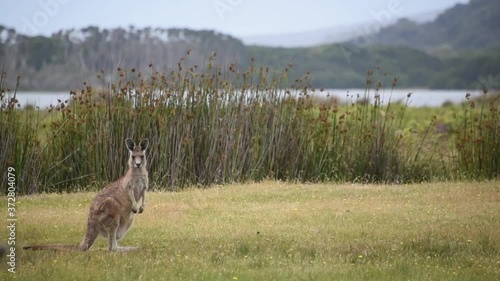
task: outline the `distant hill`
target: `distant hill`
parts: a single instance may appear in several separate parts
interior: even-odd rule
[[[309,30],[305,31],[280,34],[269,34],[246,36],[242,37],[242,41],[247,45],[254,45],[270,47],[308,47],[327,44],[346,42],[355,38],[357,34],[364,32],[365,26],[375,24],[380,25],[373,18],[371,22],[361,22],[361,23],[314,30]],[[408,18],[416,23],[424,23],[435,20],[443,11],[428,11],[430,12],[420,13],[411,16]],[[387,23],[387,25],[394,24],[397,20],[396,18],[392,21]]]
[[[109,83],[115,76],[117,67],[128,68],[135,68],[139,71],[151,71],[148,66],[153,63],[155,69],[166,71],[176,67],[181,57],[185,57],[188,50],[192,53],[187,59],[189,64],[203,67],[212,52],[218,53],[216,63],[224,64],[237,61],[242,57],[247,58],[246,48],[241,41],[233,37],[213,31],[207,30],[198,31],[174,28],[167,29],[157,28],[136,29],[132,27],[128,29],[119,28],[113,29],[102,29],[92,26],[78,30],[72,29],[58,32],[49,37],[39,36],[32,37],[16,33],[15,30],[0,26],[0,63],[13,80],[19,73],[22,77],[22,89],[53,90],[64,90],[81,86],[83,81],[88,81],[88,77],[96,77],[97,72],[104,71],[104,81]]]
[[[308,47],[326,44],[343,42],[352,39],[356,25],[349,25],[347,26],[328,28],[281,34],[271,34],[248,36],[241,38],[246,45],[254,45],[270,47]]]
[[[379,68],[378,79],[386,82],[385,86],[391,87],[393,77],[399,78],[398,87],[417,87],[443,89],[476,89],[484,86],[499,89],[500,85],[500,48],[472,51],[443,58],[431,55],[419,50],[407,47],[384,46],[378,45],[364,47],[352,52],[349,57],[346,57],[347,48],[353,47],[345,43],[324,45],[306,48],[293,48],[249,47],[249,52],[255,55],[264,65],[284,68],[288,64],[292,64],[291,77],[300,76],[308,72],[311,74],[311,84],[316,87],[333,88],[364,88],[367,70]],[[387,77],[382,76],[387,71]]]
[[[17,33],[15,30],[0,26],[0,65],[7,74],[7,79],[1,87],[14,87],[17,74],[21,76],[21,90],[66,90],[82,88],[84,80],[95,86],[104,86],[116,81],[117,68],[135,69],[149,75],[153,70],[164,72],[177,69],[179,60],[184,57],[186,66],[197,66],[200,71],[208,64],[208,59],[213,52],[217,53],[215,64],[221,65],[224,71],[232,62],[240,71],[245,71],[254,57],[256,67],[268,67],[277,74],[289,67],[289,80],[292,84],[294,79],[309,72],[311,86],[329,88],[364,88],[367,70],[380,68],[377,78],[390,87],[393,76],[399,79],[398,87],[419,87],[449,89],[471,89],[483,86],[500,88],[500,46],[496,45],[491,30],[478,29],[475,33],[478,38],[474,42],[463,42],[473,31],[457,27],[449,38],[453,52],[447,52],[445,56],[419,49],[409,43],[413,38],[404,32],[400,34],[398,43],[385,44],[383,43],[357,45],[351,42],[292,48],[249,46],[236,38],[210,30],[146,28],[142,29],[129,28],[103,29],[91,26],[80,30],[63,30],[49,37],[39,36],[32,37]],[[408,21],[405,23],[419,30],[429,25],[433,26],[436,34],[447,33],[442,30],[451,30],[451,23],[459,24],[448,10],[432,22],[419,25]],[[466,12],[483,0],[473,0],[470,4],[456,6],[451,10]],[[428,36],[416,30],[414,36]],[[485,15],[485,21],[491,23],[493,19]],[[435,37],[435,46],[443,47],[436,42],[442,39]],[[440,30],[435,22],[444,22]],[[429,43],[419,42],[424,49]],[[396,27],[406,31],[404,24]],[[487,11],[494,11],[492,7]]]
[[[500,46],[500,1],[494,0],[471,0],[466,4],[458,4],[442,13],[433,21],[421,24],[415,22],[407,19],[402,19],[390,26],[384,28],[375,36],[362,39],[367,39],[367,44],[379,44],[395,46],[406,46],[424,50],[431,53],[442,54],[447,54],[462,50],[473,49],[482,49],[496,47]]]

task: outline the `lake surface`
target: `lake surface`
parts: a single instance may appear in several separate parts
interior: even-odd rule
[[[389,101],[392,102],[402,101],[404,103],[408,100],[408,105],[414,107],[438,107],[442,106],[444,102],[451,102],[455,104],[459,104],[465,101],[465,97],[467,93],[470,93],[472,98],[483,94],[478,90],[471,91],[465,90],[440,90],[418,89],[396,89],[392,91],[391,90],[379,91],[380,97],[383,104],[387,104]],[[349,90],[345,89],[331,89],[323,91],[322,95],[332,95],[339,98],[343,103],[347,100],[355,101],[357,97],[363,98],[365,95],[365,89],[353,89]],[[369,100],[373,102],[375,94],[375,90],[371,90],[368,94]],[[410,98],[407,97],[411,94]]]
[[[416,107],[421,107],[425,106],[434,107],[439,107],[445,102],[451,102],[455,104],[461,103],[465,100],[465,96],[468,92],[473,97],[483,95],[479,90],[470,91],[466,90],[440,90],[418,89],[398,89],[391,92],[390,90],[380,91],[380,94],[383,104],[387,104],[389,100],[393,102],[401,100],[405,102],[409,93],[412,93],[409,102],[409,106]],[[22,107],[29,105],[37,106],[41,109],[45,109],[52,105],[58,104],[58,99],[64,101],[70,98],[69,92],[17,92],[17,98]],[[335,96],[342,102],[349,100],[356,100],[357,96],[364,97],[365,93],[365,89],[327,89],[322,92],[317,91],[313,94],[318,97]],[[373,101],[375,93],[372,89],[368,95],[370,100]]]

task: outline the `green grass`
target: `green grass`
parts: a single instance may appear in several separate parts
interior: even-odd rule
[[[120,243],[125,246],[140,246],[140,251],[124,253],[110,253],[106,251],[106,239],[100,238],[91,250],[85,253],[44,251],[38,252],[23,251],[21,247],[28,244],[59,243],[77,244],[83,237],[88,207],[95,193],[47,194],[18,197],[17,274],[11,274],[6,271],[6,264],[2,261],[0,279],[9,280],[399,280],[500,280],[500,182],[429,183],[406,185],[319,184],[297,184],[269,181],[260,183],[241,185],[237,184],[207,189],[188,189],[178,192],[149,192],[145,213],[138,216],[135,225]],[[7,237],[7,228],[0,227],[0,237]],[[6,210],[6,199],[1,198],[0,209]]]

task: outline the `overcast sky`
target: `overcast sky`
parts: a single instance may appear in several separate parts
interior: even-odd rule
[[[62,29],[79,28],[94,25],[102,28],[127,27],[132,25],[138,28],[148,27],[183,27],[195,29],[212,29],[238,37],[252,35],[289,33],[356,24],[376,20],[384,22],[388,17],[392,19],[446,9],[458,3],[467,3],[468,0],[313,0],[302,1],[284,0],[179,0],[174,1],[130,0],[3,0],[0,6],[0,24],[9,27],[13,27],[19,32],[31,35],[38,34],[49,35]]]

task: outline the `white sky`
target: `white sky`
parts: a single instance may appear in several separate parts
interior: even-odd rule
[[[49,35],[62,29],[79,28],[94,25],[103,28],[127,27],[133,24],[136,28],[151,27],[185,27],[195,29],[212,29],[238,37],[252,35],[276,34],[335,27],[372,21],[377,17],[383,21],[388,15],[392,19],[450,8],[457,3],[467,3],[468,0],[314,0],[301,1],[285,0],[176,0],[162,1],[144,0],[29,0],[3,0],[0,4],[0,25],[15,28],[18,32],[30,35],[39,34]]]

